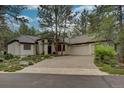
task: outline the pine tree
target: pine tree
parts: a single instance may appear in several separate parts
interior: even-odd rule
[[[60,27],[64,27],[63,24],[65,24],[65,17],[67,21],[67,16],[68,14],[67,13],[71,14],[68,12],[66,12],[66,8],[68,10],[67,8],[69,7],[62,5],[64,6],[55,5],[51,6],[47,5],[49,6],[43,6],[45,5],[41,6],[40,6],[39,10],[38,8],[39,12],[38,15],[41,20],[40,21],[40,26],[46,30],[46,31],[49,30],[53,31],[55,35],[54,39],[53,42],[54,40],[55,50],[56,54],[58,54],[58,44],[59,38],[58,37],[61,32]]]
[[[88,19],[89,15],[88,17],[89,12],[88,14],[89,11],[85,9],[81,12],[81,13],[79,17],[80,18],[76,18],[75,23],[74,31],[78,34],[76,35],[83,35],[87,34],[88,24]]]

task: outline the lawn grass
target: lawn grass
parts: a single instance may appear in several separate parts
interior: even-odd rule
[[[124,68],[117,67],[113,67],[109,64],[106,64],[98,61],[94,61],[95,64],[101,71],[106,72],[110,74],[115,74],[124,75]]]

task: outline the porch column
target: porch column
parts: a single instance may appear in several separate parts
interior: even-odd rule
[[[44,41],[44,54],[47,55],[48,53],[48,40],[46,38]]]
[[[92,53],[92,47],[90,43],[89,45],[89,55],[93,54]]]
[[[42,54],[43,52],[43,43],[40,39],[40,41],[38,41],[38,50],[39,54]]]

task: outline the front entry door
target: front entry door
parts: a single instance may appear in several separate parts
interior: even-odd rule
[[[51,54],[52,50],[51,48],[52,48],[49,44],[48,49],[48,54]]]

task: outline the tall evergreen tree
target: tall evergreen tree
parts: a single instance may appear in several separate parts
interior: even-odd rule
[[[9,29],[10,28],[6,26],[8,25],[5,26],[4,24],[4,28],[1,29],[0,34],[0,51],[6,51],[7,49],[7,45],[8,41],[12,39],[14,36],[14,32],[13,32]]]
[[[124,6],[119,5],[118,7],[117,5],[118,15],[118,20],[119,26],[118,24],[119,28],[118,26],[119,34],[119,39],[118,40],[119,44],[118,47],[119,45],[118,50],[118,60],[120,63],[124,63],[124,32],[123,21],[122,23],[123,19],[122,20],[123,16],[122,11],[123,13],[122,8]]]
[[[29,33],[29,28],[26,24],[22,23],[20,26],[19,30],[19,34],[22,35],[28,35]]]
[[[81,12],[81,13],[79,17],[80,18],[76,18],[75,23],[74,30],[77,34],[78,35],[83,35],[87,33],[88,23],[88,19],[89,15],[88,17],[89,12],[88,14],[89,11],[85,9]]]
[[[63,27],[63,24],[66,17],[67,20],[67,15],[69,14],[66,14],[70,12],[68,11],[69,12],[64,11],[69,7],[65,6],[54,5],[52,6],[40,6],[38,16],[39,14],[40,20],[41,18],[40,23],[41,27],[43,27],[48,30],[50,29],[50,30],[54,31],[55,37],[54,37],[55,51],[57,55],[58,53],[58,38],[59,40],[58,36],[60,32],[59,30],[61,29],[59,29],[62,25]]]
[[[24,8],[26,7],[22,6],[9,5],[3,6],[5,5],[0,5],[0,52],[1,50],[5,51],[6,49],[6,45],[8,41],[12,38],[13,38],[13,33],[9,28],[7,25],[7,21],[14,22],[14,20],[19,21],[23,19],[17,17],[21,16],[20,15],[22,10],[26,9]]]
[[[29,30],[30,31],[30,35],[37,35],[38,32],[34,27],[33,25]]]
[[[114,6],[96,6],[94,10],[90,13],[89,18],[89,25],[91,34],[95,35],[98,39],[115,40],[118,38],[116,37],[118,32],[117,32],[116,28],[117,30],[116,22],[117,24],[117,17],[116,13],[117,14]]]

